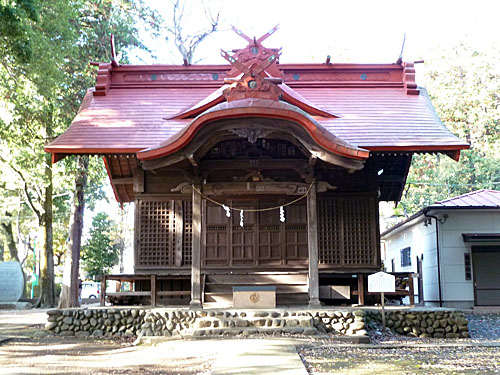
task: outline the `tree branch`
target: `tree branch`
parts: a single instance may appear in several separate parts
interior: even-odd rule
[[[173,28],[167,30],[174,35],[174,41],[177,48],[181,54],[185,63],[192,64],[194,53],[200,43],[208,36],[218,31],[220,19],[220,8],[215,17],[214,17],[206,3],[203,2],[205,16],[208,20],[211,26],[205,30],[201,30],[193,35],[187,36],[183,36],[183,27],[185,12],[185,3],[180,0],[172,0],[173,8]]]
[[[41,223],[42,215],[41,211],[36,208],[33,201],[28,189],[28,184],[21,171],[16,168],[13,166],[6,160],[1,156],[0,155],[0,160],[19,176],[23,183],[23,190],[25,194],[30,207],[37,217],[39,221]]]

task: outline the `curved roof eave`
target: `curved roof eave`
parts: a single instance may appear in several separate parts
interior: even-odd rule
[[[332,153],[342,157],[363,161],[369,157],[369,151],[352,145],[333,135],[306,112],[295,106],[285,102],[256,98],[247,98],[240,100],[221,103],[208,109],[197,117],[181,130],[155,147],[144,150],[137,153],[138,158],[143,161],[155,159],[170,155],[186,146],[201,128],[208,123],[223,119],[255,117],[260,118],[270,118],[286,120],[299,124],[320,147]]]

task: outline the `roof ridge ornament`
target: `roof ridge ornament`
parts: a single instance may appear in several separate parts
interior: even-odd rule
[[[120,66],[119,61],[121,57],[121,53],[116,54],[116,52],[114,34],[111,34],[110,38],[111,56],[111,64],[113,67],[117,67]]]
[[[278,29],[280,25],[277,25],[259,38],[251,38],[246,35],[240,30],[233,26],[231,26],[232,30],[238,35],[247,41],[248,45],[244,48],[232,50],[234,58],[243,63],[245,63],[250,60],[264,60],[275,53],[276,59],[275,63],[267,68],[269,74],[274,77],[282,77],[282,71],[275,65],[279,64],[279,57],[281,54],[281,48],[267,48],[262,45],[262,42],[275,33]],[[238,70],[233,69],[228,74],[229,77],[235,77],[239,75]]]
[[[111,61],[108,63],[94,62],[90,62],[90,65],[94,66],[98,66],[95,88],[93,94],[95,96],[104,96],[106,95],[111,83],[111,69],[120,66],[119,61],[121,57],[121,53],[116,54],[116,51],[114,38],[114,34],[110,34],[110,39]]]
[[[224,96],[228,102],[251,97],[275,100],[279,100],[282,95],[282,91],[277,85],[282,84],[281,72],[276,65],[279,59],[281,53],[281,49],[269,49],[264,47],[261,42],[266,39],[278,29],[278,24],[270,31],[262,36],[258,39],[249,37],[238,29],[232,26],[233,31],[249,42],[246,48],[233,50],[233,56],[221,49],[221,56],[225,58],[233,67],[224,83],[230,85],[224,92]]]

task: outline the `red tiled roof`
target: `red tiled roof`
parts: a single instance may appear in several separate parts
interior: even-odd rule
[[[313,118],[305,112],[294,106],[282,101],[276,101],[257,98],[248,98],[246,99],[221,103],[216,106],[209,109],[195,119],[183,129],[155,147],[138,153],[138,158],[142,160],[148,160],[164,156],[177,150],[183,147],[190,141],[201,126],[208,122],[224,118],[239,118],[251,116],[284,119],[293,121],[300,124],[318,144],[336,154],[346,157],[362,160],[368,158],[369,152],[354,146],[334,136],[325,129]]]
[[[448,208],[500,208],[500,191],[483,189],[484,190],[475,191],[441,201],[435,203],[430,206],[429,205],[429,209]]]
[[[335,70],[329,70],[320,65],[315,75],[325,74],[325,82],[290,81],[285,83],[309,102],[329,113],[336,113],[341,118],[326,118],[318,116],[316,120],[333,135],[355,146],[374,151],[388,150],[419,151],[457,151],[468,148],[467,144],[449,132],[439,120],[425,91],[420,89],[420,95],[408,95],[402,82],[355,81],[327,80],[334,76]],[[112,84],[104,96],[95,96],[89,91],[78,114],[67,131],[46,147],[46,151],[58,154],[87,153],[134,153],[141,150],[155,147],[181,130],[191,119],[168,119],[192,107],[215,91],[214,82],[200,82],[198,88],[191,78],[184,78],[189,85],[182,87],[177,81],[169,85],[152,82],[126,85],[122,83]]]

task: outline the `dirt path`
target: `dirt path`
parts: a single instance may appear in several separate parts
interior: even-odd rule
[[[154,346],[132,346],[130,342],[120,342],[108,340],[65,338],[49,336],[40,338],[19,338],[9,341],[0,347],[0,366],[2,374],[76,374],[80,375],[101,374],[209,374],[215,354],[208,351],[199,351],[196,345],[177,345],[173,342]]]
[[[188,340],[170,340],[151,345],[142,345],[134,346],[131,339],[117,339],[64,337],[47,335],[43,328],[46,317],[45,311],[37,312],[0,312],[0,371],[1,375],[26,374],[68,374],[85,375],[108,374],[169,374],[176,375],[199,374],[228,375],[240,374],[251,375],[284,374],[297,375],[306,374],[305,368],[296,352],[295,346],[299,341],[292,338],[273,338],[265,337],[249,339],[236,338],[228,338]]]
[[[131,340],[107,340],[103,339],[48,336],[42,329],[47,317],[45,310],[9,311],[0,311],[0,371],[2,375],[25,374],[67,374],[86,375],[109,374],[178,374],[182,375],[193,374],[210,374],[211,365],[215,357],[215,353],[208,350],[200,352],[196,345],[179,345],[173,341],[165,345],[149,346],[133,346]]]

